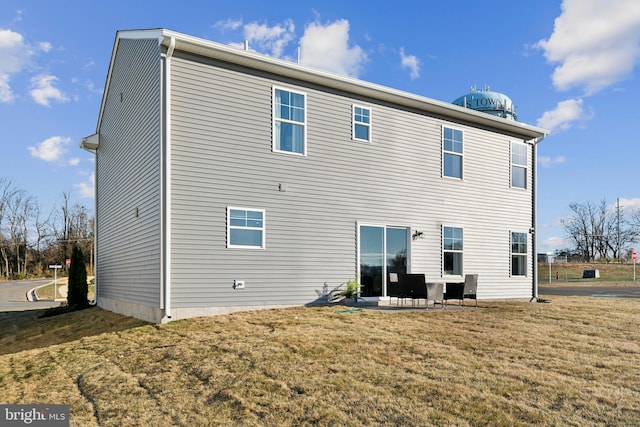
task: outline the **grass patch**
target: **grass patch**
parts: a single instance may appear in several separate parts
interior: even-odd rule
[[[66,298],[66,294],[63,296],[60,292],[60,287],[62,286],[66,287],[68,284],[68,278],[64,277],[58,279],[57,285],[51,284],[41,287],[37,288],[37,293],[38,299],[43,300],[53,300],[54,296],[59,299]],[[94,299],[94,294],[95,286],[93,285],[93,281],[90,281],[88,287],[88,300],[90,301]]]
[[[0,313],[0,403],[70,403],[72,425],[126,426],[131,425],[348,425],[482,425],[505,426],[544,425],[637,425],[640,421],[640,344],[636,336],[640,323],[639,300],[553,297],[550,304],[485,302],[480,309],[387,312],[383,310],[344,311],[343,307],[318,307],[260,311],[178,321],[163,325],[152,325],[96,308],[43,319],[20,314]]]
[[[584,279],[584,281],[591,283],[605,282],[608,281],[633,283],[633,263],[628,263],[624,264],[618,263],[551,263],[551,278],[553,283],[582,280],[584,270],[593,269],[599,270],[600,275],[600,279]],[[549,263],[538,263],[538,283],[543,284],[548,283],[549,279]],[[636,272],[637,278],[640,279],[640,266],[636,265]],[[558,279],[556,279],[556,273],[558,273]]]

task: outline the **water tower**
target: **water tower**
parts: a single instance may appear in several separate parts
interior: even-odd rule
[[[516,121],[517,117],[515,106],[509,97],[501,93],[490,91],[488,86],[480,90],[473,86],[468,94],[460,97],[453,101],[453,104],[461,106],[511,120]]]

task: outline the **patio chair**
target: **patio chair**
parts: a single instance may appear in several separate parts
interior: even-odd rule
[[[412,302],[412,306],[415,306],[416,300],[418,300],[418,306],[420,299],[427,299],[427,293],[425,281],[425,274],[405,274],[405,283],[406,287],[405,290],[407,298],[411,298]]]
[[[439,301],[439,302],[444,310],[444,301],[443,286],[443,282],[431,282],[426,284],[426,309],[428,309],[428,304],[429,300],[432,300],[435,308],[435,304]]]
[[[400,292],[399,286],[398,273],[388,273],[387,290],[387,296],[399,298]]]
[[[464,288],[461,303],[464,307],[464,299],[475,299],[475,306],[477,309],[477,286],[478,274],[466,274],[465,277]]]

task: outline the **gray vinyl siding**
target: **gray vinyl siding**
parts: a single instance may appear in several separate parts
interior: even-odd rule
[[[510,188],[510,141],[518,141],[517,136],[500,134],[393,106],[271,76],[202,60],[195,61],[177,54],[172,61],[172,155],[171,160],[172,180],[171,261],[172,302],[175,307],[215,307],[310,303],[320,298],[324,292],[357,275],[357,223],[408,227],[425,232],[423,238],[410,242],[411,269],[433,279],[442,277],[442,225],[464,227],[464,273],[479,273],[480,298],[531,298],[532,276],[532,243],[529,237],[528,276],[510,277],[510,231],[528,232],[532,219],[532,154],[530,145],[527,190]],[[272,152],[272,86],[307,93],[307,156],[298,156]],[[228,206],[266,210],[266,248],[262,250],[226,248],[226,210]],[[443,124],[464,130],[464,180],[457,180],[441,177],[442,148],[441,135]],[[352,104],[372,107],[372,143],[352,141]],[[234,279],[246,281],[246,288],[238,291],[232,288]],[[288,192],[277,191],[281,183],[288,186]]]
[[[120,39],[112,68],[101,124],[99,131],[101,140],[97,153],[97,251],[99,260],[97,264],[98,296],[156,307],[160,306],[160,138],[161,132],[160,109],[160,49],[157,40],[136,40]]]

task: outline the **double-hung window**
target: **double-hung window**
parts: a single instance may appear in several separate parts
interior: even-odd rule
[[[443,145],[443,176],[462,179],[463,175],[463,133],[461,130],[447,127],[443,127]]]
[[[526,189],[527,181],[527,146],[522,143],[511,142],[511,186],[515,188],[521,188]]]
[[[265,210],[227,207],[227,247],[232,248],[248,248],[263,249],[265,246]]]
[[[458,227],[443,226],[443,271],[444,275],[450,275],[461,276],[463,273],[463,229]]]
[[[527,266],[527,233],[511,232],[511,276],[526,276]]]
[[[273,88],[273,150],[279,152],[287,152],[302,155],[306,155],[306,94],[279,88]]]
[[[371,110],[372,109],[355,105],[353,107],[353,139],[356,140],[371,142]]]

